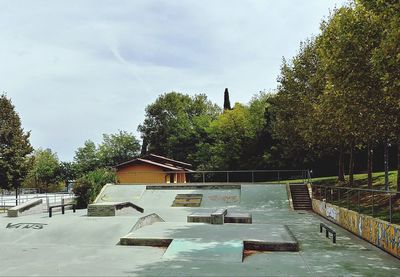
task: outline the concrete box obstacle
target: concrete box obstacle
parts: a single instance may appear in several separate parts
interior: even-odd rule
[[[8,209],[7,213],[8,217],[17,217],[21,215],[25,212],[38,205],[42,204],[43,200],[41,199],[33,199],[16,206],[9,209]]]
[[[187,223],[203,223],[214,224],[235,223],[248,224],[252,224],[252,213],[234,212],[228,212],[228,209],[220,208],[211,213],[194,213],[188,216],[187,217]]]
[[[142,213],[144,212],[144,209],[130,202],[105,202],[101,203],[97,203],[88,205],[88,209],[87,214],[89,216],[97,216],[101,217],[106,216],[114,216],[116,215],[116,211],[119,210],[130,207]]]
[[[268,224],[252,224],[251,228],[243,224],[228,224],[211,226],[210,224],[198,223],[166,222],[156,222],[133,231],[125,236],[120,238],[120,245],[129,246],[167,247],[163,257],[169,259],[202,260],[212,260],[215,258],[220,258],[224,261],[236,262],[243,261],[244,252],[249,250],[260,251],[286,251],[290,252],[299,251],[299,243],[286,225]]]

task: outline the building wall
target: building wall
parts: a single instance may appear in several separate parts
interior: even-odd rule
[[[315,199],[312,200],[314,213],[315,212],[339,225],[387,252],[399,258],[400,258],[400,225],[394,224],[378,219],[350,210]]]
[[[128,165],[117,170],[117,179],[120,184],[125,184],[146,183],[166,183],[166,174],[161,168],[154,165],[144,164],[138,164],[134,165]]]

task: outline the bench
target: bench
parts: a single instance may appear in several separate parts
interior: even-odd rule
[[[331,233],[333,237],[333,243],[336,243],[336,232],[328,226],[326,224],[322,223],[320,223],[320,233],[324,232],[323,231],[323,227],[325,229],[326,233],[326,238],[329,238],[329,233]]]
[[[67,203],[69,204],[64,204],[49,206],[49,217],[52,217],[52,210],[53,208],[57,208],[61,207],[62,213],[63,214],[65,214],[65,207],[71,206],[73,210],[74,214],[76,212],[76,208],[74,203]]]

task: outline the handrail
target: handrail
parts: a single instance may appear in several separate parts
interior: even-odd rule
[[[342,207],[375,217],[376,214],[380,218],[392,223],[394,211],[393,205],[400,195],[399,191],[382,190],[365,188],[349,187],[326,185],[311,184],[313,198],[319,200],[325,201]],[[383,214],[379,212],[383,208],[388,210]],[[398,216],[396,216],[396,220],[398,224]],[[377,198],[381,202],[376,202]],[[367,197],[364,196],[368,193]]]
[[[383,193],[400,194],[400,191],[386,190],[371,189],[365,188],[349,187],[337,186],[327,185],[311,184],[312,186],[319,187],[335,189],[344,189],[358,191],[363,191],[376,192]]]

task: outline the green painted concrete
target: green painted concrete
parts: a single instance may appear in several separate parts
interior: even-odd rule
[[[243,258],[243,241],[239,240],[229,240],[219,241],[199,239],[181,239],[174,239],[169,246],[163,256],[163,259],[174,260],[197,261],[213,261],[217,260],[220,262],[227,262],[231,263],[234,262],[241,263]]]
[[[400,261],[339,227],[310,212],[297,212],[289,210],[287,196],[284,186],[243,185],[241,190],[211,191],[193,190],[141,191],[141,186],[136,187],[137,192],[130,194],[130,187],[122,194],[117,189],[118,199],[109,191],[105,193],[114,201],[130,201],[146,209],[144,214],[134,212],[120,216],[92,218],[86,216],[86,210],[79,211],[75,214],[68,210],[64,216],[56,212],[51,219],[45,214],[29,215],[16,218],[8,218],[4,214],[0,214],[0,276],[40,275],[45,276],[400,276]],[[179,255],[172,259],[163,258],[167,249],[154,247],[122,246],[117,244],[121,237],[127,235],[135,224],[139,217],[155,212],[168,222],[184,223],[188,215],[194,212],[210,212],[221,206],[233,211],[252,212],[254,224],[288,225],[300,244],[300,252],[271,252],[251,255],[245,258],[243,263],[224,261],[218,259],[205,261],[189,259]],[[197,208],[170,208],[171,204],[177,193],[202,193],[207,201]],[[325,222],[336,230],[338,236],[336,245],[319,233],[319,222]],[[43,229],[5,228],[10,223],[43,223]],[[170,230],[173,237],[176,230]]]

